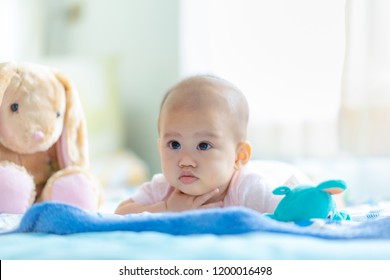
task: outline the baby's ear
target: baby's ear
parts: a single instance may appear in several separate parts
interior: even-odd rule
[[[239,169],[246,164],[247,164],[251,157],[252,151],[251,145],[247,141],[243,141],[245,142],[242,142],[238,145],[235,163],[235,168],[238,169]]]

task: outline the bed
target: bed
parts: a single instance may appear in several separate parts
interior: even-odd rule
[[[192,232],[169,232],[169,228],[164,231],[157,226],[135,230],[129,226],[138,219],[150,225],[150,220],[163,218],[145,214],[134,217],[130,216],[125,218],[116,217],[113,212],[118,203],[136,190],[137,186],[149,177],[147,165],[131,151],[117,150],[122,148],[123,130],[117,105],[119,101],[117,92],[112,87],[116,72],[109,70],[116,64],[110,59],[102,61],[88,60],[77,57],[51,57],[46,62],[63,70],[75,79],[86,114],[90,139],[90,147],[94,172],[99,175],[104,187],[105,201],[97,213],[87,213],[62,205],[46,204],[33,209],[31,219],[26,219],[25,215],[0,214],[0,260],[110,260],[179,260],[256,260],[353,259],[390,259],[390,233],[388,215],[390,211],[390,193],[388,186],[390,179],[390,159],[381,159],[357,163],[349,159],[333,161],[321,160],[308,160],[293,162],[318,178],[345,178],[351,187],[347,197],[350,204],[348,211],[353,214],[353,220],[345,223],[327,224],[322,221],[315,221],[311,227],[300,228],[296,225],[272,223],[268,220],[250,213],[246,216],[241,216],[243,209],[234,209],[233,213],[217,213],[218,217],[230,214],[234,214],[238,220],[243,221],[240,232],[217,232],[214,213],[204,213],[211,216],[209,224],[201,226],[197,224],[205,220],[191,212],[169,218],[179,224],[188,214],[192,220]],[[69,232],[62,222],[56,227],[46,217],[58,222],[71,221],[76,215],[81,215],[83,223]],[[15,231],[21,224],[31,226],[22,231]],[[272,173],[275,167],[268,165],[267,172]],[[98,227],[99,231],[87,227],[92,225]],[[250,228],[251,224],[257,224],[256,228]],[[49,215],[40,215],[45,212],[49,211]],[[111,225],[103,231],[103,226]],[[274,182],[275,186],[282,182]],[[264,165],[258,168],[264,170]],[[271,176],[278,177],[278,173]]]
[[[345,208],[351,214],[352,220],[331,223],[316,219],[310,226],[300,226],[293,223],[278,222],[240,208],[203,211],[189,211],[178,214],[153,214],[147,213],[117,217],[113,212],[117,204],[136,190],[135,185],[146,178],[147,170],[141,161],[131,156],[119,155],[113,160],[125,171],[119,172],[114,163],[110,165],[116,170],[110,174],[104,174],[105,186],[105,202],[98,212],[86,212],[75,207],[54,203],[47,203],[36,205],[25,215],[0,214],[0,260],[28,260],[32,259],[47,260],[79,260],[83,259],[98,260],[156,260],[257,260],[261,259],[274,260],[340,259],[359,260],[365,259],[386,260],[390,259],[390,200],[356,204]],[[234,228],[227,225],[234,221]],[[75,226],[75,219],[80,222]],[[21,224],[25,228],[20,230]]]

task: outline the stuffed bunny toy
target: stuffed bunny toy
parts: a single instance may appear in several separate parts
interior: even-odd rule
[[[100,201],[99,184],[95,177],[88,171],[88,148],[85,119],[77,93],[74,87],[67,78],[58,71],[43,65],[24,63],[7,62],[0,64],[0,213],[6,213],[23,214],[34,202],[47,201],[55,201],[71,204],[87,210],[96,210]]]

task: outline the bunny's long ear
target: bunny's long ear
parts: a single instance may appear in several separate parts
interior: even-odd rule
[[[81,105],[78,94],[75,88],[66,77],[56,70],[55,74],[57,78],[63,85],[65,89],[66,99],[66,109],[64,119],[64,124],[63,131],[56,145],[57,152],[60,168],[63,168],[74,165],[84,167],[89,164],[88,145],[85,118]]]
[[[16,63],[10,62],[0,63],[0,106],[1,106],[4,94],[16,72]]]

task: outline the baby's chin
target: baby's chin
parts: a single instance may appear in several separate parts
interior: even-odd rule
[[[177,187],[182,193],[193,196],[199,196],[207,193],[210,190],[204,190],[202,191],[199,187],[194,185],[194,183],[192,186],[179,184]]]
[[[205,192],[197,192],[191,191],[180,189],[181,192],[188,195],[195,196],[199,196],[205,194]]]

